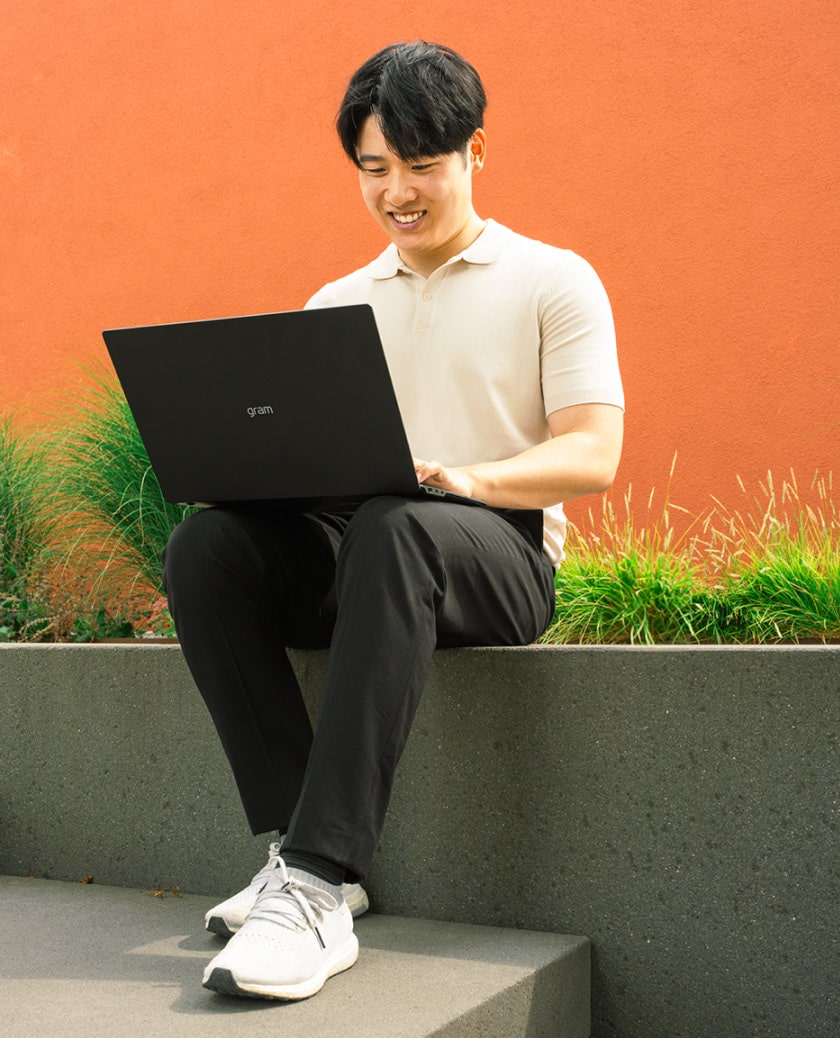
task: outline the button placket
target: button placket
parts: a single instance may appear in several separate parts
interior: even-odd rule
[[[424,284],[418,295],[415,316],[415,329],[421,330],[433,328],[434,323],[437,299],[441,287],[440,283],[445,275],[445,270],[435,272]]]

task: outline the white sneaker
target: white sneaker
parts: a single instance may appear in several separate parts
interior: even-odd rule
[[[307,998],[317,993],[328,978],[351,967],[358,958],[358,941],[353,931],[353,921],[348,907],[325,890],[306,882],[301,873],[289,874],[282,859],[278,857],[271,863],[271,871],[246,922],[225,947],[205,968],[203,986],[224,994],[290,1000]]]
[[[268,862],[252,879],[249,885],[231,897],[212,908],[205,914],[205,926],[208,931],[229,938],[243,926],[259,894],[263,889],[280,855],[281,843],[275,842],[270,845]],[[369,907],[369,902],[366,892],[360,884],[343,884],[342,893],[354,919],[365,913]]]

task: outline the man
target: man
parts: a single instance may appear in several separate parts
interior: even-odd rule
[[[307,305],[372,304],[416,462],[418,480],[482,502],[488,507],[387,495],[366,502],[350,513],[289,516],[267,504],[204,510],[179,526],[166,549],[165,579],[183,652],[217,727],[254,834],[279,830],[266,867],[239,893],[207,914],[208,929],[235,935],[204,971],[204,985],[221,992],[284,999],[304,998],[317,992],[328,977],[353,965],[359,952],[351,915],[367,907],[361,887],[383,825],[394,776],[436,646],[528,644],[542,633],[554,613],[554,566],[562,559],[563,501],[606,489],[613,479],[621,448],[623,403],[609,302],[594,271],[576,255],[524,238],[476,214],[472,183],[485,164],[484,89],[474,68],[447,47],[415,43],[390,46],[367,61],[352,78],[338,116],[340,141],[358,170],[363,200],[391,243],[373,263],[320,290]],[[327,646],[330,650],[322,709],[314,736],[284,647]]]

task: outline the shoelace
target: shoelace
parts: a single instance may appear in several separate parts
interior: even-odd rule
[[[268,861],[251,880],[251,887],[260,884],[264,885],[272,874],[277,862],[280,859],[281,845],[278,841],[270,844]]]
[[[318,926],[318,922],[324,911],[332,911],[339,903],[326,891],[289,876],[282,858],[277,858],[266,885],[258,896],[249,918],[267,920],[291,930],[301,931],[311,927],[323,949],[325,945]]]

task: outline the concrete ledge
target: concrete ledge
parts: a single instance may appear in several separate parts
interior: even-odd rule
[[[290,1004],[225,998],[200,987],[202,969],[224,942],[202,931],[203,915],[214,899],[198,896],[154,898],[136,890],[0,877],[4,924],[0,932],[0,1016],[6,1038],[31,1038],[36,1035],[166,1038],[278,1035],[288,1038],[478,1038],[585,1038],[589,1033],[589,947],[586,939],[385,916],[367,916],[356,922],[361,945],[359,961],[351,970],[330,980],[316,999]]]
[[[840,908],[837,855],[840,646],[751,648],[551,648],[454,650],[438,653],[398,777],[392,809],[369,883],[374,906],[381,913],[562,933],[585,933],[593,940],[593,1034],[599,1038],[833,1036],[840,1030],[838,999]],[[228,893],[265,859],[265,842],[243,834],[242,812],[217,741],[176,646],[0,646],[0,872],[76,879],[93,872],[97,882],[147,888],[158,882],[195,892]],[[295,659],[309,703],[315,711],[326,655],[314,652]]]

